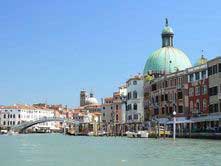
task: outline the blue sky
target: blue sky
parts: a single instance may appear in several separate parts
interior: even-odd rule
[[[0,71],[0,105],[7,105],[17,103],[25,103],[29,104],[38,102],[59,103],[71,106],[78,106],[79,102],[79,91],[82,89],[92,90],[98,99],[107,96],[111,96],[114,91],[131,76],[142,71],[149,54],[161,46],[161,38],[160,34],[164,24],[165,17],[168,17],[170,26],[172,26],[175,33],[174,46],[181,49],[188,55],[193,64],[200,57],[202,48],[208,60],[221,54],[221,9],[220,11],[221,2],[217,1],[182,1],[170,0],[164,1],[148,0],[141,0],[137,1],[133,0],[123,1],[117,0],[107,1],[99,0],[83,1],[37,0],[15,1],[0,1],[0,56],[1,60]]]

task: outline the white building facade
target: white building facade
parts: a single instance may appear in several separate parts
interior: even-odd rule
[[[143,87],[143,77],[138,75],[131,78],[126,82],[127,90],[127,98],[126,115],[126,122],[129,123],[142,123],[144,120],[144,115],[143,98],[144,94]]]
[[[126,103],[127,99],[127,89],[126,85],[121,85],[123,86],[119,87],[119,91],[121,99],[121,106],[120,104],[121,108],[121,122],[122,124],[126,123],[126,118],[127,120],[126,116],[126,112],[127,102]]]
[[[33,121],[46,117],[54,117],[54,110],[50,109],[39,108],[31,106],[25,105],[16,105],[12,106],[1,106],[0,109],[0,117],[1,121],[0,122],[1,126],[6,127],[11,127],[26,122]],[[34,126],[35,127],[41,128],[56,129],[55,124],[57,123],[55,122],[44,122],[46,123],[41,123]]]

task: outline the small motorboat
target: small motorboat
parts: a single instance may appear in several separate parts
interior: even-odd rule
[[[92,132],[94,131],[90,132],[86,135],[90,136],[94,136],[94,132]]]
[[[138,131],[137,136],[137,137],[142,138],[148,138],[149,134],[148,131]]]
[[[107,136],[107,133],[104,131],[99,131],[98,134],[98,136]]]
[[[133,132],[127,131],[126,134],[128,138],[137,138],[137,133]]]
[[[127,131],[126,134],[128,138],[148,138],[149,133],[146,131],[139,131],[136,133],[137,132],[133,132]]]

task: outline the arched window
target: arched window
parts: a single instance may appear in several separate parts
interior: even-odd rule
[[[133,98],[135,98],[136,100],[137,96],[137,92],[135,91],[133,91]]]
[[[119,117],[117,113],[116,117],[116,121],[118,121]]]
[[[200,102],[198,98],[196,101],[196,113],[199,113],[200,109]]]
[[[137,110],[137,104],[136,103],[133,105],[133,109],[136,110]]]

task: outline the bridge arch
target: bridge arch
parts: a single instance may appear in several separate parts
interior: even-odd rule
[[[48,122],[56,121],[66,123],[75,125],[79,125],[80,124],[79,121],[78,121],[71,119],[66,118],[52,117],[46,117],[32,121],[25,122],[15,126],[11,127],[11,131],[18,132],[20,133],[24,131],[28,128],[37,124]]]

